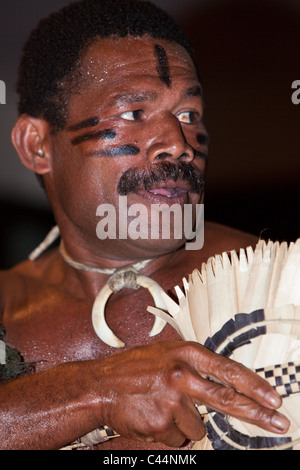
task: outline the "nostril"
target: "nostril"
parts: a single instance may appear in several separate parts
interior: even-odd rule
[[[177,158],[180,159],[185,159],[190,158],[190,155],[186,152],[182,154]]]
[[[159,154],[155,157],[155,159],[160,160],[167,158],[173,157],[172,156],[172,154],[165,152],[163,152]]]

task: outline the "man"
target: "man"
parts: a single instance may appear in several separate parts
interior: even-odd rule
[[[183,343],[168,325],[154,338],[148,336],[154,319],[146,310],[153,301],[145,289],[123,289],[111,296],[105,310],[106,319],[114,333],[127,344],[120,350],[110,347],[96,335],[91,320],[93,301],[110,276],[92,269],[117,269],[147,260],[141,272],[169,291],[211,255],[255,243],[254,237],[212,224],[205,225],[205,246],[199,251],[185,250],[185,239],[174,237],[175,226],[171,224],[170,239],[120,237],[99,239],[96,233],[98,206],[106,202],[116,209],[117,220],[121,220],[120,196],[126,195],[128,208],[138,203],[149,209],[152,204],[189,204],[195,208],[203,199],[203,178],[208,148],[208,138],[203,122],[203,99],[201,86],[188,43],[169,17],[150,4],[124,0],[86,0],[70,6],[42,22],[32,34],[25,48],[19,76],[20,115],[12,133],[12,141],[23,163],[41,177],[59,227],[65,252],[53,250],[1,274],[1,322],[6,330],[6,343],[21,352],[25,361],[35,361],[35,373],[1,384],[1,447],[8,449],[58,449],[104,424],[123,436],[98,445],[102,449],[148,449],[178,447],[188,448],[205,433],[201,418],[194,405],[200,403],[280,434],[286,432],[289,422],[275,410],[280,406],[280,398],[269,385],[244,368],[193,343]],[[76,263],[84,265],[88,270],[71,267],[63,253]]]

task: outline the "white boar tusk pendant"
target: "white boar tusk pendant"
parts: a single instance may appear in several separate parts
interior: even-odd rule
[[[99,338],[105,343],[115,348],[121,348],[125,346],[125,343],[118,338],[109,327],[106,322],[105,315],[105,307],[111,294],[118,292],[124,288],[138,289],[141,287],[147,288],[154,300],[155,306],[162,309],[166,309],[164,302],[161,295],[161,288],[158,283],[146,276],[138,273],[134,268],[129,267],[124,269],[119,270],[110,277],[108,281],[98,294],[95,300],[92,311],[92,321],[94,329]],[[156,317],[153,327],[149,335],[152,337],[160,333],[166,324],[166,322],[158,317]]]

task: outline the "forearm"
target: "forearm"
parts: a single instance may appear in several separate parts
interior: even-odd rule
[[[91,361],[63,364],[38,374],[18,379],[0,388],[1,419],[0,442],[3,449],[58,449],[101,425],[106,425],[122,436],[128,439],[160,442],[168,446],[180,447],[186,440],[200,440],[205,432],[201,418],[193,403],[201,403],[213,409],[279,434],[287,433],[289,421],[275,410],[281,406],[281,399],[268,383],[252,372],[235,362],[211,352],[197,343],[176,341],[153,344],[118,353],[100,361]]]
[[[101,424],[101,399],[95,391],[99,388],[99,363],[90,361],[63,364],[42,372],[15,380],[6,384],[2,384],[0,388],[0,420],[1,424],[0,435],[0,449],[58,449],[80,436],[94,429]]]

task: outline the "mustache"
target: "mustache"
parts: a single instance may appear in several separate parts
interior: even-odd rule
[[[148,167],[141,170],[134,167],[125,171],[118,182],[117,191],[119,195],[126,195],[131,192],[141,189],[149,190],[155,185],[170,180],[175,182],[185,181],[189,183],[191,192],[201,194],[204,189],[204,176],[201,170],[195,167],[191,163],[182,162],[175,164],[166,161],[156,164],[154,168]]]

